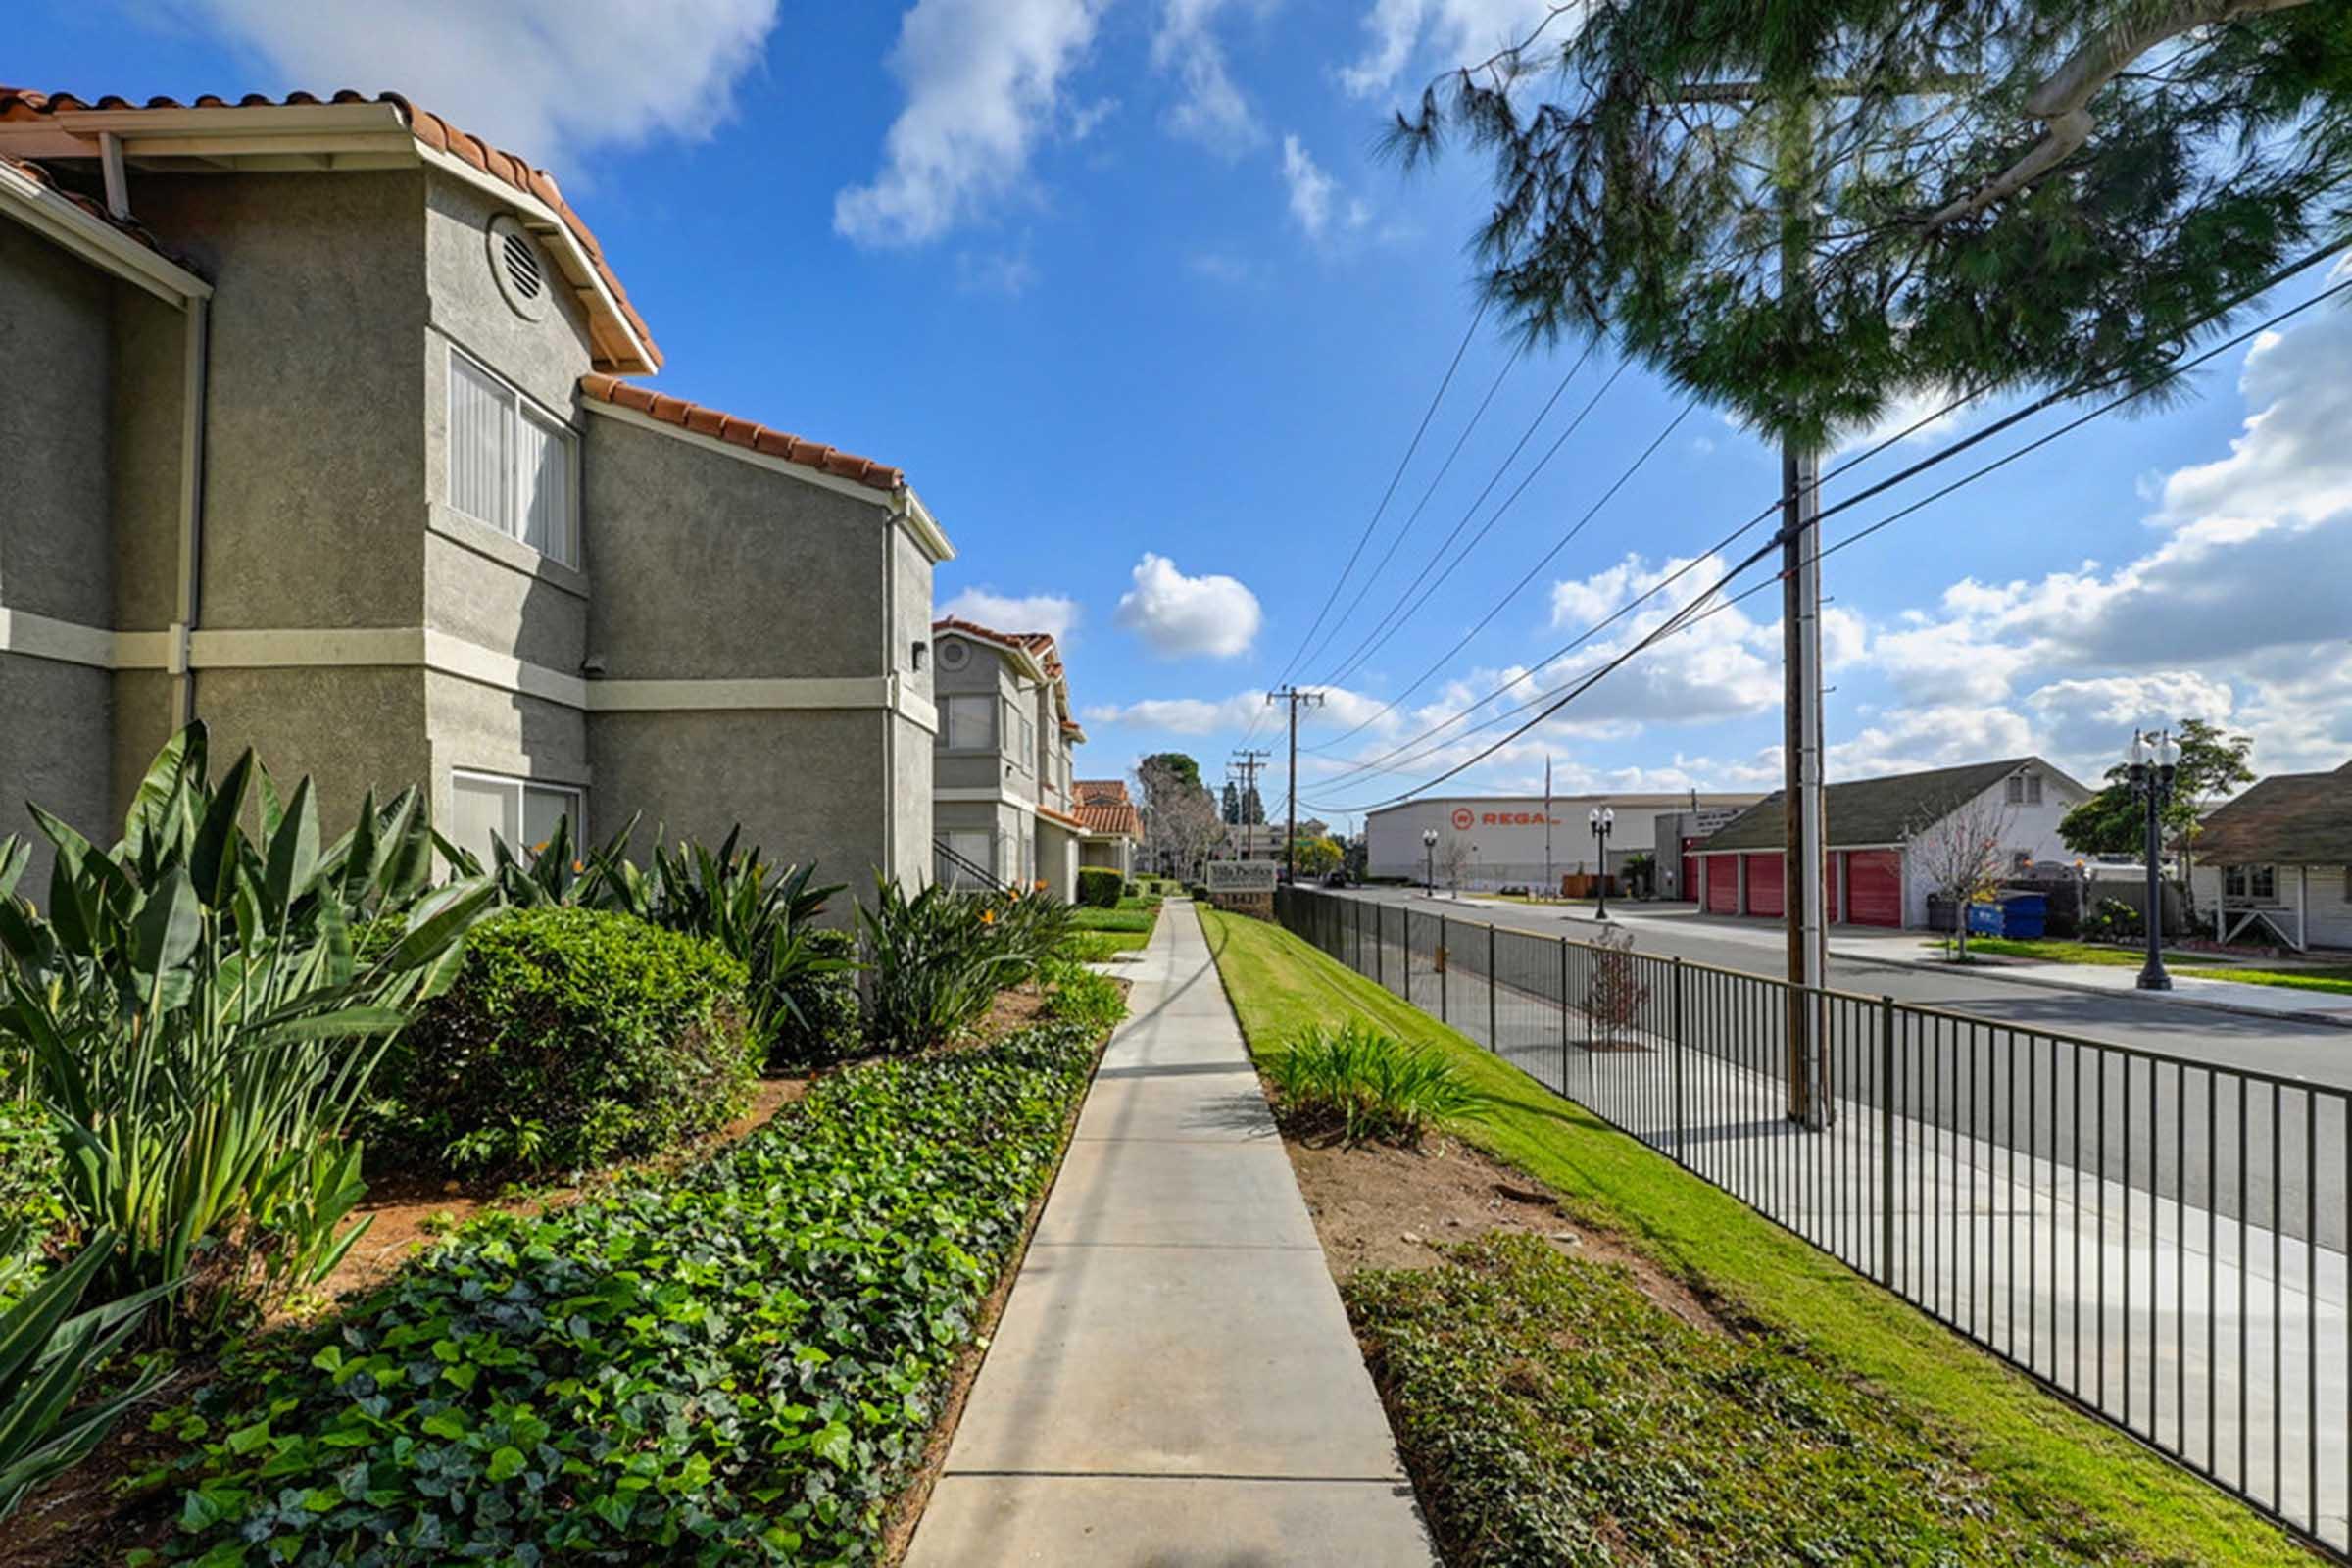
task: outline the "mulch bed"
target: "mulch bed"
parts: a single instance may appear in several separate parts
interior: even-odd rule
[[[1553,1191],[1456,1139],[1431,1138],[1420,1151],[1371,1144],[1348,1148],[1325,1139],[1303,1140],[1285,1135],[1285,1145],[1336,1282],[1363,1269],[1429,1268],[1441,1261],[1439,1250],[1494,1230],[1539,1235],[1572,1256],[1625,1267],[1645,1296],[1689,1324],[1714,1332],[1726,1332],[1724,1319],[1690,1287],[1615,1237],[1567,1219]]]

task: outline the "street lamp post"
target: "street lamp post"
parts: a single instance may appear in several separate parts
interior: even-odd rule
[[[1434,850],[1440,836],[1435,828],[1424,829],[1422,838],[1425,848],[1425,896],[1434,897]]]
[[[1606,910],[1607,854],[1607,840],[1613,829],[1613,809],[1606,807],[1593,808],[1589,814],[1589,823],[1597,847],[1597,860],[1599,871],[1597,919],[1604,921],[1609,918]]]
[[[2142,801],[2145,811],[2146,910],[2143,923],[2146,940],[2146,959],[2135,983],[2139,990],[2168,991],[2174,987],[2161,958],[2163,911],[2161,893],[2162,816],[2176,784],[2177,751],[2170,731],[2160,731],[2152,736],[2134,731],[2128,771],[2131,789]]]

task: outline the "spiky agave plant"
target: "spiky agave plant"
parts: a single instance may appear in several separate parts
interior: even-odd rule
[[[956,890],[939,883],[928,884],[909,897],[893,879],[878,875],[875,901],[858,908],[868,979],[868,1041],[886,1049],[916,1051],[940,1045],[973,1025],[986,1013],[998,989],[1020,978],[1032,962],[1020,943],[1005,944],[994,932],[1008,906],[1002,897]]]
[[[119,1239],[91,1281],[93,1299],[115,1300],[170,1281],[186,1280],[163,1317],[174,1339],[199,1340],[290,1291],[321,1280],[365,1228],[344,1223],[362,1195],[360,1147],[342,1134],[385,1045],[419,1003],[454,978],[465,932],[492,904],[496,890],[480,877],[430,887],[432,836],[414,789],[379,808],[370,792],[351,832],[322,848],[316,797],[307,777],[284,799],[248,750],[213,784],[201,722],[169,742],[138,788],[119,843],[102,852],[65,822],[35,808],[35,821],[56,850],[45,915],[11,896],[24,858],[0,854],[0,1038],[24,1054],[30,1090],[60,1121],[66,1205],[78,1226]],[[354,930],[368,922],[394,930],[392,939],[355,950]],[[258,838],[242,825],[249,796],[257,804]]]

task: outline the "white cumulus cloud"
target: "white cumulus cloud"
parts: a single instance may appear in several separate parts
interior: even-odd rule
[[[1422,60],[1434,71],[1478,63],[1529,37],[1551,17],[1554,7],[1548,0],[1374,0],[1362,24],[1367,36],[1363,53],[1339,73],[1344,86],[1356,96],[1375,96],[1392,88],[1407,66]],[[1551,22],[1545,37],[1574,20],[1565,16]]]
[[[656,7],[619,0],[514,0],[492,7],[452,0],[378,0],[365,7],[318,5],[313,0],[192,0],[187,9],[208,28],[260,55],[293,89],[394,88],[462,128],[564,174],[588,148],[638,144],[661,136],[705,137],[723,120],[734,84],[758,62],[776,20],[776,0],[678,0]]]
[[[1240,153],[1261,140],[1264,133],[1246,95],[1235,81],[1214,24],[1231,0],[1166,0],[1159,28],[1153,38],[1152,56],[1154,67],[1177,75],[1183,95],[1168,114],[1168,126],[1174,132],[1228,157]]]
[[[882,168],[869,184],[843,189],[836,197],[834,223],[837,232],[868,245],[909,245],[932,240],[1015,187],[1026,173],[1031,153],[1062,109],[1064,79],[1093,41],[1106,0],[919,0],[905,18],[889,66],[906,92],[906,103],[887,134]]]
[[[1249,650],[1263,619],[1258,599],[1245,584],[1230,575],[1186,576],[1169,558],[1147,552],[1132,571],[1134,587],[1120,598],[1114,617],[1119,625],[1137,634],[1154,654],[1166,660],[1198,656],[1231,658]]]
[[[1062,641],[1077,626],[1081,612],[1075,599],[1055,594],[1005,595],[984,585],[961,590],[938,609],[938,615],[958,617],[1005,633],[1046,632]]]

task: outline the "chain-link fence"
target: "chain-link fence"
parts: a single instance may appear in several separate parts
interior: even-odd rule
[[[1371,900],[1286,888],[1277,918],[1313,945],[2069,1396],[2340,1556],[2352,1544],[2352,1314],[2346,1313],[2346,1223],[2352,1203],[2352,1137],[2343,1090],[1635,952],[1618,942],[1574,942]]]

